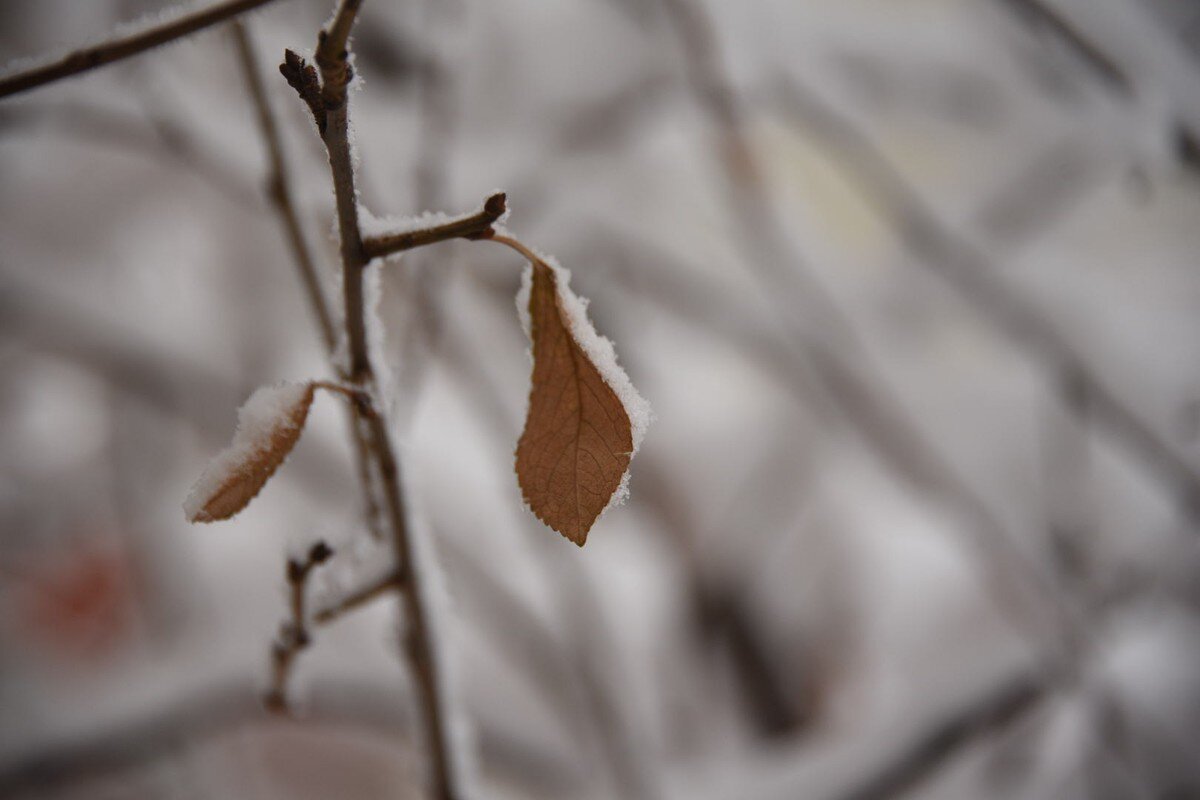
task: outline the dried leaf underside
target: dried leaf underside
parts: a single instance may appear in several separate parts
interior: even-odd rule
[[[635,448],[631,421],[624,404],[573,335],[570,314],[564,309],[556,271],[543,262],[535,261],[528,305],[533,359],[532,386],[525,428],[516,449],[516,473],[525,500],[539,519],[577,545],[584,545],[589,529],[620,487]]]
[[[239,410],[238,426],[230,446],[212,460],[194,486],[184,505],[185,514],[191,522],[210,522],[228,519],[246,507],[286,458],[299,439],[314,398],[315,384],[311,383],[286,383],[257,390]]]

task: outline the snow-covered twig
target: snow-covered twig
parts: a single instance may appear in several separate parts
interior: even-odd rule
[[[342,263],[344,316],[348,360],[341,371],[343,379],[371,394],[375,389],[375,379],[369,356],[365,322],[364,273],[369,259],[363,245],[348,124],[347,87],[353,76],[347,41],[362,0],[342,0],[329,24],[320,34],[315,60],[320,73],[320,109],[313,108],[317,126],[328,153],[335,196]],[[377,404],[380,413],[355,416],[382,497],[384,513],[399,570],[398,587],[404,611],[403,657],[412,667],[425,743],[430,750],[432,795],[440,800],[459,797],[452,761],[440,661],[434,647],[428,610],[423,603],[421,570],[417,565],[400,480],[399,466],[390,438],[384,406]],[[307,103],[314,88],[311,69],[290,51],[281,71]]]
[[[506,198],[504,193],[496,193],[488,197],[480,211],[449,220],[441,224],[366,238],[362,243],[368,259],[384,257],[412,249],[452,239],[461,238],[469,240],[491,238],[494,232],[493,225],[506,214]]]
[[[286,685],[291,673],[291,665],[298,653],[309,645],[311,639],[308,629],[305,596],[309,576],[314,568],[328,560],[334,553],[324,541],[317,541],[308,551],[303,560],[288,559],[286,569],[286,577],[289,593],[289,605],[291,618],[283,623],[271,650],[272,666],[271,685],[263,700],[268,709],[281,713],[288,710]]]
[[[171,19],[163,23],[95,45],[77,50],[55,61],[27,69],[13,72],[0,78],[0,97],[12,95],[133,56],[176,39],[181,38],[265,4],[272,0],[230,0],[198,11]]]

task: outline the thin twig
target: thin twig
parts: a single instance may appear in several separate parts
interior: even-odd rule
[[[323,342],[327,351],[331,352],[335,348],[336,334],[320,282],[314,257],[305,236],[293,196],[290,173],[286,166],[281,136],[261,74],[259,63],[245,25],[237,19],[232,27],[244,76],[255,106],[270,165],[267,179],[268,193],[283,226]]]
[[[273,0],[229,0],[135,33],[75,51],[55,61],[0,77],[0,98],[15,94],[124,59],[203,29],[268,3]]]
[[[470,240],[488,239],[494,236],[493,224],[506,212],[506,197],[504,193],[496,193],[487,198],[483,207],[479,212],[443,224],[421,229],[366,238],[363,242],[363,248],[367,259],[384,257],[419,247],[458,238]]]
[[[329,26],[320,33],[315,59],[320,72],[322,107],[313,113],[328,153],[336,203],[343,275],[344,321],[349,359],[342,378],[370,392],[376,387],[366,340],[363,277],[368,262],[359,224],[355,179],[348,133],[347,87],[354,74],[349,62],[348,39],[362,0],[342,0]],[[399,569],[399,591],[404,611],[404,653],[413,670],[425,741],[430,753],[432,795],[440,800],[452,800],[459,795],[451,765],[441,667],[431,639],[429,612],[424,603],[421,570],[417,568],[401,489],[399,467],[381,405],[377,414],[357,418],[360,429],[368,440],[370,453],[383,495],[386,517]],[[306,103],[306,71],[303,60],[291,53],[281,70]]]
[[[234,30],[242,67],[257,113],[261,134],[266,144],[270,168],[267,182],[270,198],[283,226],[305,292],[314,315],[327,356],[332,360],[336,347],[336,335],[328,300],[321,286],[316,267],[316,259],[304,234],[303,227],[292,193],[292,183],[277,122],[260,75],[260,71],[249,34],[241,21],[235,21]],[[374,538],[383,539],[379,525],[379,506],[367,443],[353,408],[347,408],[346,417],[350,430],[358,481],[362,493],[363,511],[368,527]]]
[[[334,553],[324,541],[319,541],[310,548],[303,561],[288,559],[286,567],[286,578],[289,590],[289,604],[290,618],[283,623],[271,650],[272,673],[270,687],[264,696],[264,703],[269,710],[278,713],[286,713],[288,709],[286,688],[294,660],[311,642],[305,608],[305,595],[308,577],[313,569],[330,558]]]
[[[353,590],[333,603],[316,610],[313,615],[313,620],[318,623],[325,624],[332,622],[389,592],[398,588],[400,580],[399,572],[394,572],[385,575],[379,579]]]

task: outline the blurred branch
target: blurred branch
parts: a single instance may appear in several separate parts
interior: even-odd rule
[[[356,588],[334,602],[323,606],[315,611],[313,615],[313,621],[324,624],[332,622],[393,590],[398,589],[399,574],[395,572],[385,575],[377,580]]]
[[[64,101],[55,103],[25,102],[0,107],[0,131],[5,133],[27,131],[36,136],[50,134],[91,144],[102,144],[118,147],[131,154],[142,156],[163,155],[183,166],[234,202],[246,206],[257,205],[250,186],[241,173],[231,167],[227,160],[209,152],[188,128],[162,120],[152,121],[148,128],[146,119],[135,114],[81,101]]]
[[[334,731],[344,727],[381,736],[412,738],[412,726],[406,710],[389,689],[364,687],[361,681],[349,682],[317,681],[303,720],[263,717],[259,689],[252,684],[234,681],[179,692],[169,703],[150,708],[137,717],[66,739],[27,747],[26,752],[7,757],[0,767],[0,797],[28,796],[82,783],[90,778],[115,775],[204,744],[227,733],[242,736],[248,730],[271,731],[321,728]],[[488,757],[488,764],[533,790],[545,788],[549,796],[568,796],[571,792],[571,777],[557,760],[522,745],[510,732],[486,726],[480,730],[481,748]]]
[[[317,271],[315,258],[305,237],[303,227],[293,197],[292,181],[283,150],[283,144],[250,37],[246,27],[240,20],[235,20],[232,27],[243,74],[256,110],[260,130],[266,147],[269,164],[267,180],[268,193],[286,233],[287,239],[323,343],[327,352],[332,352],[336,343],[335,330]]]
[[[944,224],[873,141],[848,118],[794,81],[778,81],[773,94],[776,104],[792,119],[803,125],[861,187],[865,197],[894,222],[902,238],[921,264],[950,284],[992,325],[1042,367],[1058,384],[1087,397],[1095,424],[1173,490],[1188,519],[1200,519],[1200,471],[1172,448],[1137,412],[1124,403],[1053,323],[1000,279],[998,266],[979,248]]]
[[[773,458],[765,458],[742,480],[729,505],[728,518],[702,524],[709,516],[696,513],[695,502],[686,492],[686,481],[682,481],[670,465],[647,454],[638,472],[639,502],[659,523],[656,527],[668,537],[684,567],[685,607],[691,614],[691,622],[700,642],[714,651],[727,656],[744,701],[744,713],[762,736],[773,737],[801,734],[817,722],[821,709],[816,695],[797,697],[772,657],[768,640],[761,632],[746,589],[751,580],[744,562],[730,565],[724,557],[711,560],[720,567],[706,568],[698,551],[703,534],[739,530],[746,508],[759,507],[750,495],[773,483],[786,482],[790,499],[802,500],[806,494],[807,475],[797,478],[782,455],[791,456],[796,450],[785,436],[782,442]],[[799,681],[807,683],[818,670],[812,663],[800,667]],[[757,564],[759,553],[742,556]]]
[[[160,24],[151,26],[136,33],[118,37],[106,42],[77,50],[55,61],[25,70],[10,73],[0,78],[0,98],[29,90],[33,88],[118,61],[188,35],[265,4],[272,0],[228,0]]]
[[[803,407],[816,403],[822,416],[842,419],[850,425],[883,467],[906,487],[952,514],[974,549],[990,595],[1012,622],[1039,630],[1048,625],[1043,601],[1058,606],[1044,575],[1011,542],[1007,531],[985,502],[923,436],[918,427],[897,404],[845,360],[814,340],[797,343],[778,340],[752,321],[760,317],[752,307],[744,306],[662,251],[640,241],[630,245],[627,237],[612,231],[589,242],[591,253],[608,253],[628,267],[623,272],[634,297],[653,302],[701,328],[725,339],[759,362],[768,373],[778,377]],[[637,270],[633,265],[655,263],[655,270]],[[1062,621],[1050,620],[1055,629]]]
[[[994,0],[1020,17],[1033,28],[1045,31],[1064,44],[1104,83],[1126,95],[1132,94],[1133,84],[1123,68],[1075,27],[1069,19],[1048,4],[1037,0]]]
[[[661,0],[688,63],[686,74],[699,107],[704,112],[713,131],[714,157],[722,168],[728,190],[721,193],[759,287],[785,333],[792,359],[801,359],[843,413],[897,476],[953,513],[975,546],[986,589],[1002,612],[1018,626],[1038,630],[1046,625],[1045,606],[1056,609],[1050,624],[1056,631],[1061,623],[1058,599],[1040,569],[1023,554],[988,506],[926,438],[882,378],[870,368],[870,355],[852,320],[818,280],[790,240],[771,200],[760,163],[745,129],[743,105],[721,62],[715,28],[699,0]]]
[[[1195,154],[1200,143],[1200,94],[1196,90],[1196,64],[1193,53],[1188,52],[1179,33],[1154,18],[1153,5],[1132,0],[1115,0],[1103,3],[1056,0],[994,0],[1036,31],[1045,31],[1076,56],[1089,71],[1128,102],[1153,97],[1151,111],[1157,124],[1166,123],[1163,132],[1173,138],[1177,156],[1185,164],[1195,164]],[[1162,108],[1164,97],[1169,104]]]
[[[286,687],[291,671],[291,666],[301,650],[307,648],[311,641],[305,608],[305,594],[309,575],[314,568],[328,560],[334,552],[323,541],[319,541],[311,547],[302,562],[289,558],[286,565],[286,577],[289,593],[290,619],[282,624],[277,638],[271,647],[272,674],[270,687],[264,695],[264,703],[269,710],[279,713],[288,711]]]
[[[932,725],[911,744],[877,771],[868,775],[858,786],[836,796],[838,800],[888,800],[902,796],[930,777],[945,764],[984,738],[1004,731],[1039,707],[1043,700],[1049,696],[1051,687],[1046,676],[1036,672],[1008,679],[973,702]]]
[[[463,555],[456,559],[468,567],[472,577],[467,583],[491,600],[488,610],[493,617],[499,617],[514,635],[504,637],[500,647],[515,655],[515,662],[525,667],[531,676],[546,676],[554,664],[564,662],[572,679],[573,696],[568,692],[561,695],[584,710],[599,756],[605,760],[616,797],[652,799],[661,794],[657,779],[647,764],[646,750],[639,746],[640,730],[628,720],[622,694],[606,676],[604,668],[617,650],[611,626],[599,608],[600,603],[584,572],[568,556],[558,563],[550,564],[545,550],[541,550],[543,570],[563,617],[568,637],[564,648],[553,646],[512,594]],[[440,363],[448,368],[446,373],[463,387],[461,393],[505,439],[509,423],[501,392],[480,361],[478,349],[461,341],[452,329],[443,337]],[[516,644],[523,641],[535,643],[533,647]],[[529,652],[516,654],[518,647]]]

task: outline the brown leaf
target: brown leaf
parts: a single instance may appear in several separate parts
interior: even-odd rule
[[[533,360],[532,386],[525,428],[516,449],[516,471],[525,501],[542,521],[579,546],[584,546],[589,529],[619,488],[634,449],[630,416],[620,398],[604,378],[573,333],[571,314],[566,311],[555,270],[541,260],[534,260],[529,308]]]
[[[212,460],[192,489],[184,505],[185,514],[191,522],[209,522],[228,519],[246,507],[284,460],[298,441],[314,398],[315,383],[286,383],[258,389],[239,410],[238,428],[229,447]]]

